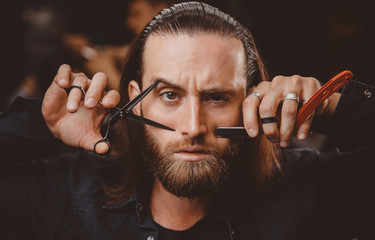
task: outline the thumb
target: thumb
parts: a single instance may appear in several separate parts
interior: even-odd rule
[[[108,141],[103,139],[103,141],[99,141],[95,144],[93,149],[94,153],[95,153],[101,156],[105,156],[109,154],[111,149],[110,144]]]
[[[90,150],[97,154],[101,156],[105,156],[109,154],[111,149],[110,143],[109,143],[108,139],[104,139],[100,134],[101,133],[97,133],[90,136],[88,136],[87,140],[83,142],[82,147],[87,150]]]

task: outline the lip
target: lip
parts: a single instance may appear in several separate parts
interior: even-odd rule
[[[180,159],[186,161],[196,162],[197,161],[201,161],[205,159],[209,156],[209,151],[208,151],[205,149],[198,146],[192,146],[188,147],[185,147],[180,149],[174,153],[175,156]]]

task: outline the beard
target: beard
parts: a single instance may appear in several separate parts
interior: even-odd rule
[[[178,142],[169,142],[164,149],[161,149],[156,139],[145,131],[144,134],[145,137],[142,146],[144,150],[141,154],[149,170],[152,174],[154,178],[160,181],[164,189],[176,196],[188,198],[199,197],[209,195],[217,191],[224,180],[229,179],[230,174],[231,164],[238,154],[238,145],[232,144],[221,150],[216,144],[205,144],[201,138],[192,138],[188,137]],[[198,145],[203,148],[208,153],[208,157],[200,161],[186,161],[173,156],[177,150],[187,146],[193,146]]]

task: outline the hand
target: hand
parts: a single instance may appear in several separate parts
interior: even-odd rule
[[[58,138],[68,145],[82,148],[88,150],[93,150],[94,144],[102,138],[100,131],[101,124],[107,112],[104,108],[113,108],[120,102],[120,96],[117,91],[113,90],[106,93],[104,90],[108,83],[108,77],[103,73],[98,73],[94,75],[92,80],[88,79],[83,73],[72,73],[69,65],[61,65],[51,85],[48,89],[43,100],[42,107],[42,114],[47,125],[56,138]],[[95,150],[100,154],[106,153],[109,149],[106,143],[99,143]],[[82,92],[77,88],[72,88],[68,96],[65,89],[73,85],[77,85],[82,86],[86,93],[85,97],[82,102]],[[103,106],[97,103],[101,99]]]
[[[334,94],[319,106],[304,122],[299,129],[295,129],[296,118],[299,103],[294,100],[284,100],[285,95],[291,93],[296,94],[299,98],[300,103],[312,97],[321,87],[319,82],[314,78],[295,75],[290,77],[278,76],[274,78],[271,82],[266,81],[262,82],[257,86],[252,88],[250,92],[259,92],[261,99],[253,95],[248,95],[243,104],[244,125],[248,133],[251,137],[257,136],[259,132],[259,126],[261,126],[264,133],[271,142],[280,142],[281,147],[288,147],[293,133],[297,133],[297,137],[300,141],[305,139],[311,126],[312,120],[314,115],[318,116],[324,114],[331,114],[334,110],[337,103],[339,94]],[[261,123],[258,119],[258,112],[260,118],[273,117],[277,116],[278,122],[268,123]]]

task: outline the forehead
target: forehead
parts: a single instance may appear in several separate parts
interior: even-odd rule
[[[239,39],[223,37],[217,34],[202,34],[191,35],[185,34],[166,35],[156,34],[152,34],[146,42],[143,58],[143,81],[149,81],[154,78],[167,78],[171,81],[178,81],[184,83],[188,83],[194,81],[203,85],[238,85],[242,87],[246,85],[246,81],[244,71],[245,61],[243,45]]]

